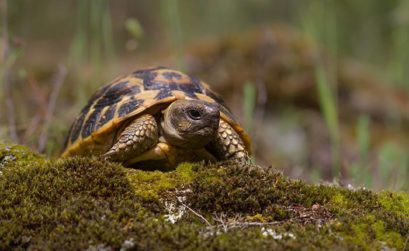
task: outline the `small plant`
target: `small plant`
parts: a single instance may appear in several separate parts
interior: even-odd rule
[[[393,14],[393,24],[391,38],[391,44],[389,66],[389,74],[396,84],[404,87],[409,91],[409,72],[405,69],[409,62],[409,21],[408,17],[409,11],[409,2],[402,0],[397,1],[396,9]]]
[[[178,69],[182,71],[186,69],[184,59],[183,33],[182,25],[181,23],[179,9],[179,0],[162,0],[162,7],[163,19],[167,25],[169,30],[168,35],[171,41],[173,49],[176,53],[176,64]]]
[[[369,162],[370,138],[371,137],[370,130],[370,119],[368,115],[361,115],[358,119],[356,130],[356,136],[358,144],[358,159],[357,163],[352,163],[350,169],[349,174],[354,181],[358,184],[364,185],[367,187],[372,187],[373,183],[373,176],[370,169]]]
[[[10,43],[10,39],[8,23],[8,4],[7,0],[2,0],[0,3],[0,12],[2,21],[1,32],[1,38],[2,48],[0,62],[0,80],[2,84],[1,87],[0,96],[1,100],[4,100],[4,104],[5,109],[4,114],[6,114],[5,119],[7,122],[7,127],[8,135],[11,140],[15,142],[19,142],[19,136],[17,130],[17,124],[16,111],[14,102],[13,98],[11,77],[12,73],[12,68],[16,62],[21,56],[22,50],[20,47]]]
[[[103,62],[108,59],[112,62],[115,58],[115,53],[112,33],[111,18],[108,0],[85,0],[83,1],[78,1],[77,8],[77,30],[71,46],[69,61],[69,68],[74,68],[76,71],[80,70],[75,68],[88,66],[91,70],[91,74],[88,80],[86,78],[83,83],[79,83],[82,91],[77,93],[81,106],[85,103],[90,93],[92,93],[101,83],[103,81],[101,72],[106,72],[106,70],[102,71]],[[108,68],[114,72],[116,72],[114,68]],[[87,87],[84,92],[84,85]]]
[[[244,101],[243,104],[244,124],[245,128],[251,133],[253,133],[254,119],[254,115],[256,107],[256,89],[253,83],[249,82],[248,82],[244,85],[243,90]]]
[[[334,8],[334,1],[328,1],[324,2],[312,1],[305,11],[305,15],[301,18],[303,25],[304,32],[313,40],[321,41],[327,47],[332,59],[331,63],[327,62],[324,63],[324,59],[321,54],[316,58],[315,73],[316,83],[320,106],[328,129],[331,142],[331,154],[333,166],[332,173],[334,177],[339,177],[340,173],[340,153],[341,143],[338,114],[337,87],[337,67],[336,63],[337,55],[337,31],[336,12]]]
[[[409,177],[409,158],[406,151],[400,147],[395,144],[391,143],[387,143],[380,148],[379,159],[379,166],[378,173],[379,171],[378,183],[382,185],[385,184],[390,184],[393,189],[400,190],[404,189],[407,190],[409,189],[408,183]]]

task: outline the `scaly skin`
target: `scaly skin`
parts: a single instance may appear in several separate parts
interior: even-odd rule
[[[222,120],[220,120],[219,125],[218,132],[214,141],[211,146],[221,160],[231,160],[239,162],[244,162],[248,159],[248,155],[245,149],[244,143],[240,137],[237,133],[229,124]]]
[[[137,162],[146,159],[147,156],[151,159],[161,159],[173,153],[169,150],[163,149],[158,144],[159,137],[158,135],[159,131],[158,126],[153,116],[149,114],[147,114],[135,119],[130,125],[129,124],[119,136],[115,144],[110,148],[108,152],[103,155],[106,159],[123,163],[136,161]],[[243,141],[237,133],[229,124],[220,119],[218,131],[215,138],[209,147],[217,156],[221,160],[232,160],[238,162],[245,162],[248,158]],[[182,156],[180,152],[176,153],[179,156],[175,156],[167,161],[175,162],[177,158]],[[191,149],[185,149],[191,156],[192,154]],[[139,159],[139,158],[144,156],[144,159]],[[208,155],[207,158],[212,159]],[[175,161],[171,161],[171,159],[175,159]],[[147,152],[149,154],[145,156]]]
[[[150,149],[156,145],[158,141],[158,127],[153,115],[147,114],[136,119],[129,125],[123,131],[118,138],[117,142],[103,155],[109,160],[121,162],[125,162],[130,159],[135,157]]]

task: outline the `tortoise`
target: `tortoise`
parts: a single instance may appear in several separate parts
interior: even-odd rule
[[[128,75],[117,78],[110,83],[100,88],[92,97],[72,124],[62,152],[63,157],[76,155],[89,156],[101,156],[108,160],[122,163],[125,167],[150,168],[172,168],[181,162],[231,160],[239,162],[245,161],[251,153],[251,145],[249,136],[237,121],[221,97],[210,89],[209,85],[194,77],[181,72],[163,67],[156,67],[136,71]]]

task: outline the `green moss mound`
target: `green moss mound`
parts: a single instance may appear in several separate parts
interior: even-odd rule
[[[38,154],[34,153],[29,149],[26,147],[18,145],[8,145],[1,143],[0,144],[0,172],[3,167],[10,165],[17,162],[21,163],[23,165],[30,165],[31,163],[44,161],[44,159]]]
[[[191,164],[182,164],[174,171],[165,173],[157,171],[150,172],[123,168],[122,166],[93,159],[76,158],[47,161],[26,151],[27,156],[34,157],[28,161],[11,161],[2,168],[0,176],[0,250],[21,249],[44,250],[102,250],[255,250],[272,249],[276,250],[301,249],[371,250],[385,248],[408,249],[409,221],[408,205],[409,197],[407,193],[375,192],[364,190],[351,190],[333,186],[308,185],[300,181],[288,179],[276,171],[253,166],[239,167],[231,163],[218,163],[213,165]]]

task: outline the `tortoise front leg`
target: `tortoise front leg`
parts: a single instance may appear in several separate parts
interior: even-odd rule
[[[117,139],[114,145],[102,156],[109,160],[123,163],[145,152],[155,146],[158,141],[158,128],[157,123],[152,115],[146,114],[136,119],[124,129]]]
[[[249,157],[245,149],[245,146],[242,140],[238,134],[226,121],[220,120],[219,125],[218,131],[215,139],[210,146],[216,154],[216,157],[222,160],[233,160],[239,162],[243,162],[248,161]]]

